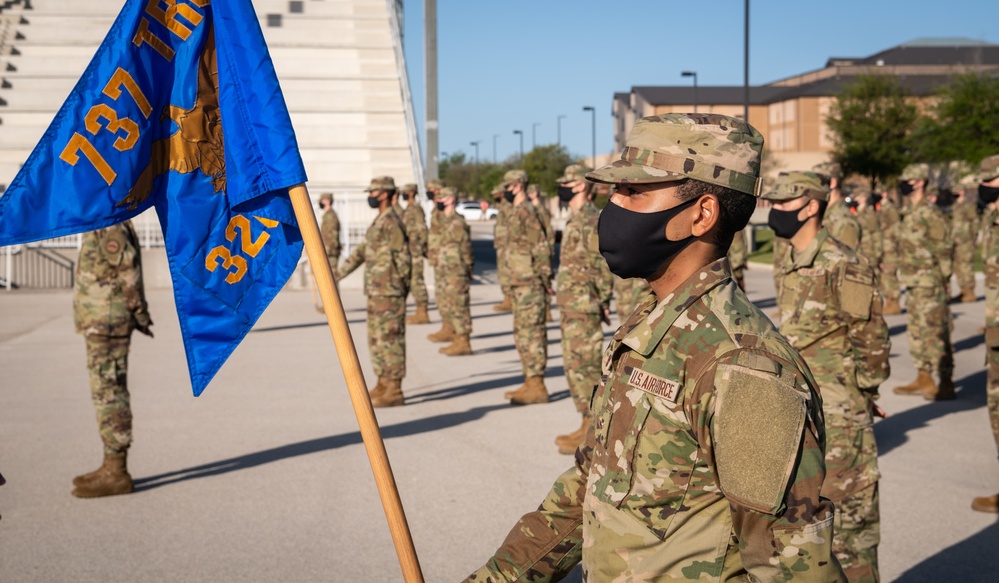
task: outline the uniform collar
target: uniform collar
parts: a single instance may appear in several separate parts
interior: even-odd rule
[[[821,246],[828,236],[827,228],[823,227],[805,249],[801,253],[796,252],[792,246],[790,251],[792,260],[791,270],[795,270],[812,266]]]
[[[731,281],[730,265],[727,258],[721,258],[707,265],[692,275],[659,303],[653,295],[646,299],[631,317],[615,334],[614,339],[646,357],[650,356],[680,315],[701,298],[717,287]]]

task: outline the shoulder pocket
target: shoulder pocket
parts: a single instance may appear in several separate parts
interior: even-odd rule
[[[851,316],[862,319],[869,319],[875,283],[873,274],[861,264],[850,264],[845,267],[844,275],[839,292],[842,309]]]

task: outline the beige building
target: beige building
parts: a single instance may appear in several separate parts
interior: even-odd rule
[[[836,97],[855,76],[866,74],[888,74],[896,76],[915,98],[927,98],[953,75],[974,71],[999,71],[999,45],[963,38],[929,38],[915,40],[863,58],[830,58],[824,67],[764,85],[749,87],[749,122],[764,135],[768,149],[778,159],[771,171],[794,167],[809,167],[828,158],[833,145],[825,119]],[[696,88],[685,86],[635,86],[630,92],[614,94],[613,104],[615,151],[621,151],[626,137],[637,118],[665,113],[693,111],[696,100],[698,112],[722,114],[742,118],[744,110],[744,88],[740,86],[705,86]]]

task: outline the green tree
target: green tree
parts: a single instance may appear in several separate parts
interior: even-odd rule
[[[502,182],[502,178],[508,170],[519,168],[527,170],[531,183],[538,184],[544,194],[553,195],[557,189],[557,178],[561,176],[566,166],[574,162],[574,157],[563,147],[551,145],[537,147],[526,153],[522,161],[517,154],[497,164],[487,162],[476,164],[468,159],[464,153],[458,153],[446,156],[440,161],[439,172],[442,179],[450,186],[456,187],[463,196],[479,199],[489,199],[493,188]]]
[[[936,93],[936,103],[921,120],[913,134],[910,143],[913,158],[919,161],[933,163],[945,163],[957,160],[963,160],[975,166],[985,157],[999,152],[999,93],[999,78],[970,73],[956,76]]]
[[[897,176],[911,160],[907,147],[907,140],[915,125],[918,115],[917,108],[912,104],[907,91],[894,75],[860,75],[847,85],[830,109],[830,113],[826,120],[831,131],[834,144],[833,157],[840,165],[845,175],[853,173],[868,177],[873,185],[879,180],[883,181]]]

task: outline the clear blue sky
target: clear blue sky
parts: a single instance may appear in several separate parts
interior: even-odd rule
[[[683,70],[697,70],[699,86],[743,84],[743,0],[657,1],[636,4],[609,0],[438,0],[438,19],[440,151],[451,153],[462,151],[474,157],[471,141],[481,140],[480,160],[492,159],[493,134],[498,134],[496,155],[501,160],[518,151],[519,143],[512,130],[523,129],[525,151],[531,149],[532,124],[538,121],[537,144],[556,143],[557,116],[562,114],[562,141],[574,155],[589,156],[591,149],[591,113],[581,111],[584,105],[596,106],[597,153],[613,149],[611,103],[614,92],[627,92],[634,85],[678,85],[692,83],[679,75]],[[780,0],[751,0],[750,29],[750,84],[757,85],[823,67],[829,57],[867,56],[920,37],[967,37],[999,44],[999,0],[841,0],[819,6],[812,2]],[[405,49],[422,143],[424,113],[423,0],[405,0]]]

